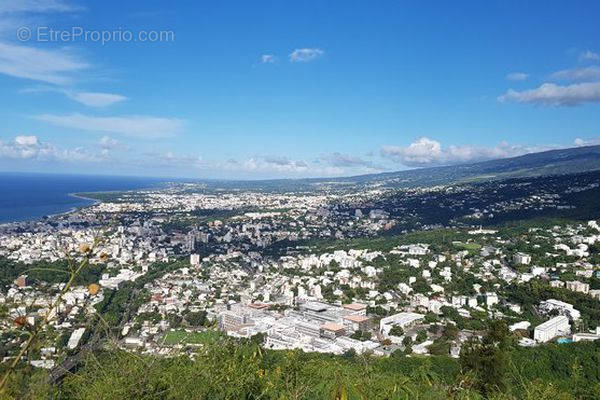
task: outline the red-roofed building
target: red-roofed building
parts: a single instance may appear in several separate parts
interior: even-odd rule
[[[151,302],[155,302],[160,303],[163,301],[163,298],[161,293],[154,293],[151,298]]]
[[[354,315],[362,315],[366,316],[366,312],[367,306],[363,304],[357,303],[349,303],[351,304],[347,304],[343,305],[343,307],[349,314]]]
[[[29,285],[29,280],[27,276],[28,275],[21,275],[14,282],[16,286],[21,288]]]
[[[339,324],[331,322],[327,322],[320,326],[320,328],[321,336],[332,339],[335,339],[336,337],[344,335],[345,331],[345,330],[343,326]]]
[[[249,304],[248,307],[259,310],[265,310],[269,308],[270,307],[268,304],[262,303],[251,303],[253,304]]]
[[[363,331],[369,330],[370,326],[371,318],[363,315],[348,315],[343,318],[344,325],[348,331],[353,332],[360,330]]]

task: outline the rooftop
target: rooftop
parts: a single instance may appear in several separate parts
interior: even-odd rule
[[[321,329],[336,332],[345,330],[343,329],[345,328],[341,325],[335,323],[329,322],[326,323],[322,325],[321,324]]]
[[[347,304],[343,305],[343,308],[355,311],[360,311],[366,309],[367,307],[366,305],[358,303],[349,303],[351,304]]]
[[[370,319],[369,317],[361,315],[348,315],[350,316],[345,316],[344,319],[354,322],[361,323],[359,322],[364,322]]]

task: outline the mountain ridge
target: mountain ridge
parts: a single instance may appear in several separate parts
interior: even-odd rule
[[[464,181],[475,181],[479,179],[504,179],[509,178],[567,174],[600,170],[600,145],[595,145],[545,151],[527,154],[515,157],[490,160],[462,164],[432,167],[337,178],[318,178],[317,181],[333,181],[363,183],[380,181],[384,184],[395,186],[413,186],[458,183]]]
[[[351,186],[371,186],[394,188],[404,188],[465,183],[486,180],[500,180],[514,178],[571,174],[600,170],[600,145],[550,150],[513,157],[453,165],[441,166],[386,172],[340,177],[304,178],[273,179],[257,180],[200,180],[213,188],[236,188],[293,191],[313,189],[317,186],[321,187],[346,185]]]

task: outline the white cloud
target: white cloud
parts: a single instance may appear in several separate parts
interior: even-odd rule
[[[14,39],[17,28],[24,26],[34,31],[41,23],[47,24],[46,15],[53,12],[60,13],[77,11],[83,8],[62,0],[0,0],[0,36],[5,39],[0,44],[0,74],[58,85],[63,85],[73,82],[76,73],[90,67],[88,63],[84,62],[71,51],[63,49],[43,49],[21,44],[11,44],[10,42]]]
[[[36,136],[35,136],[19,135],[21,136],[16,136],[14,140],[15,144],[19,146],[35,146],[38,144],[38,140]]]
[[[199,169],[220,175],[224,175],[238,178],[242,176],[250,179],[292,177],[296,178],[307,177],[340,176],[346,175],[356,170],[338,166],[324,165],[318,161],[312,164],[299,160],[294,160],[287,157],[277,156],[255,156],[244,159],[230,159],[222,161],[206,160],[201,156],[180,154],[169,151],[167,152],[156,152],[144,153],[138,164],[172,169],[188,174],[193,174],[195,170]],[[360,173],[372,172],[374,171],[363,168]]]
[[[17,16],[10,14],[4,14],[0,13],[0,38],[7,38],[11,40],[14,39],[15,35],[16,29],[21,26],[28,26],[31,21],[21,16]]]
[[[36,93],[53,92],[62,94],[73,100],[90,107],[106,107],[116,103],[122,102],[128,100],[128,97],[122,95],[116,94],[97,92],[81,92],[63,89],[63,88],[46,85],[47,86],[40,86],[21,90],[20,93]]]
[[[6,142],[0,141],[0,159],[43,161],[74,162],[97,162],[106,161],[106,157],[103,153],[97,154],[80,147],[72,149],[60,149],[48,143],[42,142],[35,136],[31,135],[20,135],[15,137],[12,141]]]
[[[268,63],[274,63],[276,62],[276,58],[275,55],[269,54],[263,54],[265,55],[261,55],[261,63],[265,64]]]
[[[513,73],[509,73],[506,77],[506,79],[513,81],[521,81],[526,80],[529,76],[530,75],[522,72],[515,72]]]
[[[292,62],[310,62],[324,54],[324,51],[318,48],[302,48],[300,49],[295,49],[289,56],[289,60]]]
[[[12,141],[6,142],[0,141],[0,158],[17,159],[29,159],[37,157],[41,153],[47,151],[47,147],[39,144],[36,136],[27,136],[23,135],[21,136],[16,136]]]
[[[600,59],[600,55],[597,53],[588,50],[580,54],[579,59],[581,61],[599,61]]]
[[[116,140],[108,136],[104,136],[99,140],[99,145],[102,149],[109,150],[119,147],[120,143]]]
[[[165,153],[156,152],[144,154],[144,158],[140,161],[140,165],[149,165],[175,169],[186,174],[194,173],[194,169],[201,169],[216,174],[239,178],[243,176],[248,179],[265,178],[280,178],[284,177],[295,178],[311,177],[344,176],[363,173],[373,173],[376,169],[357,164],[351,161],[347,163],[339,162],[327,162],[323,159],[318,159],[311,163],[282,156],[254,156],[243,159],[229,159],[221,161],[213,160],[206,160],[202,157],[197,155],[182,155],[170,151]],[[345,155],[341,157],[352,157]]]
[[[528,148],[523,146],[518,146],[510,145],[505,142],[501,143],[497,146],[489,148],[484,147],[464,146],[450,146],[444,149],[440,142],[426,137],[422,137],[405,147],[399,146],[384,146],[381,150],[381,155],[409,167],[422,167],[457,164],[512,157],[522,155],[539,149]]]
[[[317,164],[310,164],[301,160],[293,160],[286,157],[268,157],[253,157],[242,161],[230,160],[223,164],[219,164],[215,165],[216,169],[221,171],[223,170],[234,171],[238,173],[246,174],[250,177],[262,176],[263,177],[312,177],[339,176],[348,175],[348,170],[342,167],[330,166],[325,166]]]
[[[44,50],[31,47],[13,45],[4,43],[0,43],[0,73],[14,77],[32,80],[61,85],[69,83],[73,81],[73,73],[89,68],[89,64],[79,60],[76,56],[65,50]]]
[[[590,67],[577,68],[558,71],[552,74],[552,78],[556,79],[565,80],[576,80],[580,81],[587,80],[596,80],[600,79],[600,67],[596,66],[588,66]]]
[[[600,102],[600,83],[589,82],[562,86],[551,83],[545,83],[535,89],[520,91],[516,91],[512,89],[508,90],[505,94],[498,97],[498,100],[502,102],[509,101],[520,103],[525,103],[538,105],[557,106],[575,106],[589,102]]]
[[[154,139],[171,137],[181,130],[183,126],[183,121],[179,119],[147,116],[101,117],[89,116],[76,113],[75,114],[63,115],[46,114],[34,116],[35,119],[49,123],[56,126],[86,131],[93,131],[120,134],[133,137],[147,139]]]
[[[600,138],[594,138],[588,139],[576,138],[574,141],[574,145],[578,147],[600,145]]]
[[[70,98],[80,103],[90,107],[106,107],[116,103],[124,101],[128,99],[128,98],[122,95],[106,93],[94,92],[68,92],[67,95]]]
[[[384,157],[389,157],[407,166],[420,166],[440,163],[442,156],[441,143],[426,137],[423,137],[406,147],[394,146],[384,146],[381,152]]]

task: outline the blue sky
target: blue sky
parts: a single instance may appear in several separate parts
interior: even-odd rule
[[[600,23],[600,3],[593,1],[566,2],[474,1],[443,2],[367,1],[222,1],[158,1],[4,0],[0,7],[0,171],[36,171],[217,178],[258,178],[350,175],[506,157],[540,150],[600,143]],[[164,36],[160,41],[139,40],[141,31]],[[50,30],[66,36],[50,39]],[[123,32],[130,32],[132,40],[123,39]],[[105,44],[95,39],[105,34]]]

